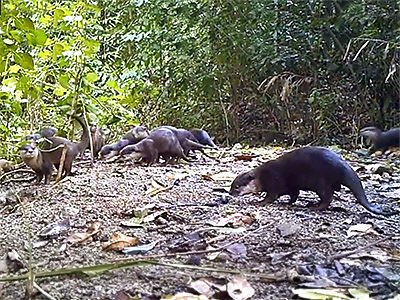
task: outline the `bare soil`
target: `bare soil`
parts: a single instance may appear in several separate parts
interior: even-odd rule
[[[35,282],[45,291],[57,299],[123,299],[120,293],[141,299],[156,299],[186,291],[196,293],[190,286],[190,282],[204,278],[224,285],[234,277],[228,271],[236,270],[245,275],[255,292],[253,299],[295,299],[292,289],[298,288],[304,281],[299,274],[299,266],[332,265],[332,256],[354,249],[357,255],[337,259],[342,265],[351,264],[364,268],[371,266],[400,271],[400,215],[384,217],[371,214],[362,207],[348,189],[342,188],[327,211],[314,211],[307,207],[308,203],[318,201],[317,194],[303,191],[295,205],[287,205],[287,198],[281,197],[276,203],[263,206],[256,203],[263,199],[258,195],[233,198],[226,197],[218,189],[230,187],[231,178],[209,178],[221,172],[230,172],[237,175],[281,154],[283,150],[270,148],[270,155],[260,155],[249,161],[238,160],[234,157],[242,151],[225,149],[220,162],[202,157],[197,162],[168,166],[139,166],[129,161],[108,163],[96,162],[92,167],[89,162],[80,162],[74,165],[74,174],[57,184],[35,185],[31,182],[9,182],[2,185],[3,199],[0,208],[0,274],[2,278],[26,273],[31,265],[34,273],[55,270],[112,263],[122,259],[149,258],[164,265],[148,265],[120,268],[92,276],[82,274],[70,274],[51,277],[36,278]],[[342,153],[362,178],[369,201],[389,209],[400,209],[400,160],[397,156],[367,158],[351,153]],[[128,255],[118,251],[106,251],[101,248],[117,232],[139,238],[140,244],[147,244],[158,241],[155,247],[145,254]],[[22,299],[26,292],[27,280],[0,281],[0,299]],[[85,232],[92,222],[100,222],[101,233],[82,244],[71,244],[66,241],[74,233]],[[129,227],[121,224],[136,215],[144,217],[146,213],[139,210],[149,204],[147,215],[160,213],[158,217],[138,227]],[[47,225],[68,220],[70,225],[68,229],[52,237],[43,238],[39,235]],[[355,224],[371,224],[373,230],[348,237],[348,230]],[[167,186],[167,190],[151,195],[153,178]],[[10,250],[18,254],[22,264],[18,265],[5,259]],[[376,163],[388,166],[390,170],[376,173],[367,166]],[[375,292],[374,298],[387,298],[396,294],[394,289],[392,294]],[[228,244],[229,250],[201,253],[212,248],[221,248]],[[236,214],[237,218],[231,223],[220,223],[223,219]],[[41,292],[34,292],[32,299],[47,299]],[[196,250],[200,254],[177,254]],[[230,299],[227,294],[213,297]],[[214,267],[221,272],[207,270]],[[16,174],[14,178],[21,178],[22,174]],[[49,240],[45,245],[37,242]],[[372,243],[387,238],[376,245]],[[247,152],[257,154],[257,150]]]

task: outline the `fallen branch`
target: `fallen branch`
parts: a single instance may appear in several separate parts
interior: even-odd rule
[[[332,263],[335,260],[343,258],[357,253],[361,251],[374,246],[385,241],[389,240],[394,236],[389,236],[368,244],[359,248],[349,251],[345,251],[341,253],[331,256],[327,259],[328,263]]]

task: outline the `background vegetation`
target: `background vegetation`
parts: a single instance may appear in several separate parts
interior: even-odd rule
[[[0,22],[0,137],[1,141],[0,156],[12,159],[17,152],[16,143],[25,135],[51,123],[66,134],[71,134],[71,114],[86,112],[92,122],[114,130],[125,131],[127,125],[141,123],[151,127],[168,124],[184,127],[200,127],[210,131],[219,142],[231,143],[244,140],[261,143],[277,139],[288,142],[307,143],[343,143],[346,136],[354,146],[359,128],[367,124],[387,128],[400,124],[400,79],[399,74],[400,44],[400,6],[396,0],[365,1],[327,0],[294,1],[280,0],[251,1],[239,0],[121,0],[99,1],[2,0]]]

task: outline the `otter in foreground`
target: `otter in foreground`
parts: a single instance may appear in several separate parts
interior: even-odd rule
[[[375,127],[366,127],[361,130],[360,133],[361,136],[364,136],[369,138],[373,144],[372,151],[382,150],[384,153],[390,147],[400,147],[400,128],[394,128],[387,131],[383,132],[379,129]]]
[[[51,136],[47,138],[51,142],[52,148],[47,148],[44,150],[39,150],[34,143],[25,145],[21,147],[20,154],[23,161],[31,168],[35,171],[37,178],[37,183],[40,183],[44,175],[45,178],[45,184],[49,184],[53,168],[54,165],[58,170],[61,160],[63,149],[66,148],[65,159],[63,169],[64,177],[71,174],[72,164],[78,154],[87,147],[89,136],[85,126],[82,122],[83,132],[79,143],[74,143],[69,140],[68,139],[56,136]]]
[[[371,204],[367,199],[359,177],[346,161],[332,151],[321,147],[305,147],[290,152],[283,155],[277,159],[268,161],[257,168],[241,174],[233,181],[230,191],[230,195],[242,195],[250,193],[267,192],[265,202],[271,202],[283,195],[290,195],[290,205],[297,200],[300,190],[312,191],[318,194],[320,201],[315,209],[321,210],[326,209],[332,200],[334,191],[339,191],[342,185],[348,187],[355,196],[360,204],[370,211],[377,214],[389,214],[384,212],[379,208]]]

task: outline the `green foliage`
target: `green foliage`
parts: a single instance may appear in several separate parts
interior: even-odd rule
[[[95,4],[80,1],[20,0],[7,0],[2,2],[0,21],[0,137],[2,141],[16,140],[46,124],[53,124],[62,131],[71,133],[71,114],[86,113],[91,122],[123,130],[123,125],[141,123],[153,127],[164,123],[184,127],[201,127],[218,134],[220,141],[232,142],[255,136],[254,132],[267,129],[280,132],[288,136],[296,135],[300,141],[323,140],[341,137],[358,132],[354,126],[370,125],[391,126],[399,124],[399,37],[400,20],[397,16],[398,3],[394,0],[374,1],[319,0],[315,1],[175,0],[123,0],[99,1]],[[15,154],[12,143],[5,143],[0,149],[0,156]]]

